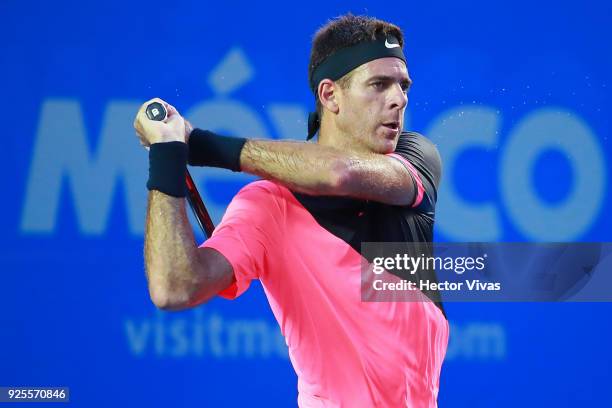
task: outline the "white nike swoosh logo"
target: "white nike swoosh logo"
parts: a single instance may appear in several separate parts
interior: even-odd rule
[[[399,44],[395,44],[389,43],[387,39],[385,39],[385,46],[388,48],[393,48],[400,47],[400,45]]]

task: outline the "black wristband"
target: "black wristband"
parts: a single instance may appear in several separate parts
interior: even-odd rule
[[[176,197],[186,197],[186,166],[187,162],[188,148],[186,144],[182,142],[174,141],[176,142],[155,143],[150,146],[149,155],[149,179],[146,186],[150,190],[157,190],[168,195]]]
[[[189,147],[188,164],[196,166],[203,166],[225,168],[236,172],[240,171],[240,154],[243,147],[246,142],[246,138],[231,137],[219,135],[209,131],[195,128],[190,134],[189,139]]]

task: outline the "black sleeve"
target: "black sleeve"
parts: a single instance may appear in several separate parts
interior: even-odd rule
[[[401,156],[413,165],[421,179],[424,189],[423,197],[421,202],[416,208],[417,211],[429,213],[434,213],[437,196],[437,189],[440,183],[442,168],[441,159],[438,151],[435,145],[428,139],[422,135],[415,132],[408,131],[402,133],[399,138],[396,148],[395,153]]]

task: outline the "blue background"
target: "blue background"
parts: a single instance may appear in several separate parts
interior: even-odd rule
[[[437,241],[611,241],[610,191],[608,181],[612,163],[610,73],[612,69],[610,3],[602,1],[402,2],[384,3],[308,1],[299,3],[160,1],[136,2],[22,2],[7,0],[0,3],[2,49],[0,67],[4,146],[0,169],[6,175],[1,203],[0,288],[0,386],[70,386],[73,406],[295,406],[297,381],[261,288],[256,284],[237,301],[215,300],[193,312],[158,313],[148,299],[142,255],[147,155],[140,147],[130,125],[140,103],[156,95],[171,102],[196,125],[243,136],[302,139],[306,132],[305,118],[313,102],[306,83],[311,34],[329,18],[347,12],[364,13],[394,22],[404,28],[409,69],[414,82],[406,115],[408,126],[434,139],[443,154],[445,172],[438,205]],[[440,407],[611,406],[612,329],[609,303],[515,304],[449,304],[447,309],[452,328],[448,355],[442,371],[439,401]],[[198,170],[193,173],[216,221],[235,192],[252,178],[219,170]],[[536,144],[543,138],[549,141],[521,170],[512,152],[513,143]],[[459,146],[452,160],[444,149],[453,142]],[[472,215],[482,223],[468,222]]]

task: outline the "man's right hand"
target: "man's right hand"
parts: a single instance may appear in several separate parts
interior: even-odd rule
[[[133,124],[141,144],[145,147],[149,147],[151,144],[178,141],[186,143],[186,124],[183,118],[173,106],[158,98],[153,98],[142,105],[139,110]],[[164,121],[155,121],[148,118],[146,114],[146,107],[153,102],[161,103],[166,109],[168,114]]]

